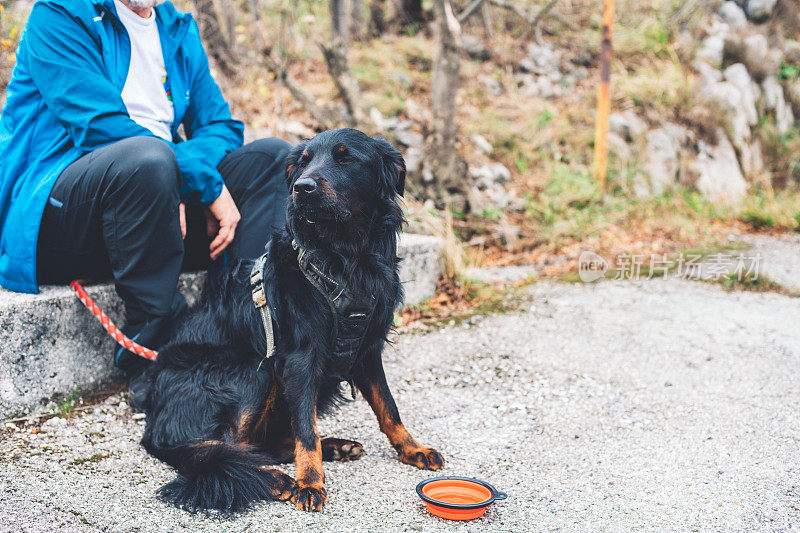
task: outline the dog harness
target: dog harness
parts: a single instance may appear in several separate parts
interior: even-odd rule
[[[332,327],[327,341],[332,358],[333,368],[328,368],[329,374],[343,381],[350,381],[351,371],[364,340],[376,306],[376,298],[373,294],[364,295],[356,293],[327,275],[311,261],[308,252],[298,244],[296,240],[292,240],[292,247],[297,253],[297,259],[300,270],[308,281],[324,298],[328,304],[332,317]],[[253,301],[261,316],[267,341],[267,348],[265,359],[272,357],[275,343],[273,324],[273,312],[267,299],[263,273],[271,246],[271,242],[267,244],[266,253],[257,259],[252,269],[250,278]]]

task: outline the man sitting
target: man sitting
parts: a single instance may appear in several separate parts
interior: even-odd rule
[[[195,21],[164,0],[41,0],[34,5],[21,39],[0,122],[0,285],[14,291],[36,293],[40,284],[61,284],[77,278],[112,278],[126,309],[125,333],[141,344],[156,349],[166,329],[187,304],[176,288],[180,270],[222,266],[230,257],[251,258],[261,255],[272,225],[283,224],[287,193],[282,178],[287,142],[268,138],[243,146],[243,123],[232,119],[229,108],[211,75]],[[146,361],[120,348],[113,361],[131,377]]]

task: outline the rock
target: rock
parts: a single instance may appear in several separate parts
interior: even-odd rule
[[[786,39],[783,44],[783,61],[790,64],[796,65],[800,65],[800,42],[790,39]]]
[[[423,137],[421,134],[405,129],[399,129],[394,131],[394,135],[397,141],[401,144],[410,148],[413,147],[418,147],[422,145],[423,141]]]
[[[756,108],[756,102],[760,94],[760,89],[751,78],[744,64],[737,63],[730,66],[724,70],[724,78],[730,83],[740,92],[740,100],[736,105],[742,106],[747,116],[747,121],[750,126],[754,126],[758,120],[758,114]]]
[[[486,87],[490,95],[495,96],[499,96],[503,94],[504,90],[501,84],[494,78],[485,74],[480,77],[480,82]]]
[[[561,67],[562,63],[568,66],[574,64],[569,62],[564,63],[562,59],[562,49],[555,49],[548,43],[541,45],[530,43],[529,48],[529,56],[519,62],[519,68],[524,74],[518,78],[526,95],[532,97],[551,98],[563,95],[568,86],[573,86],[588,75],[588,70],[584,68],[573,68],[568,72],[564,72]]]
[[[553,98],[562,95],[566,90],[564,86],[558,83],[555,83],[545,76],[536,77],[532,75],[526,75],[522,78],[523,82],[523,88],[525,95],[530,97]]]
[[[767,112],[774,112],[774,114],[778,131],[781,135],[787,132],[791,128],[794,123],[794,116],[791,108],[785,100],[783,88],[774,77],[769,77],[763,81],[761,86],[764,96],[765,108]]]
[[[65,428],[68,424],[67,420],[63,418],[59,417],[55,417],[47,420],[43,423],[41,427],[43,431],[49,433],[54,432],[58,432],[59,429]]]
[[[747,0],[745,6],[745,11],[749,19],[758,22],[762,22],[770,17],[777,2],[777,0]]]
[[[613,113],[609,115],[609,125],[610,131],[618,135],[627,141],[630,142],[645,132],[647,126],[645,122],[637,117],[633,110],[629,109],[621,113]]]
[[[520,70],[523,72],[530,73],[537,72],[538,68],[534,60],[526,57],[520,61],[518,65]]]
[[[705,23],[701,29],[708,36],[714,35],[722,37],[723,39],[731,33],[731,28],[730,24],[722,19],[721,17],[712,15],[713,16],[702,19]]]
[[[632,155],[631,148],[623,137],[613,132],[609,132],[607,136],[607,141],[610,151],[616,155],[621,161],[627,161],[631,159]]]
[[[720,112],[724,113],[731,127],[733,134],[733,141],[735,145],[740,145],[750,141],[751,134],[749,122],[751,114],[751,110],[747,110],[741,102],[742,98],[741,92],[732,84],[728,82],[719,82],[705,85],[701,90],[699,95],[701,100],[718,108]],[[752,112],[756,112],[753,107]]]
[[[461,41],[462,50],[471,58],[476,60],[485,61],[489,60],[491,58],[491,54],[482,39],[474,35],[468,34],[463,34]]]
[[[484,154],[488,155],[493,152],[493,148],[491,144],[485,137],[477,133],[470,136],[470,140],[478,151]]]
[[[733,1],[725,1],[720,7],[719,12],[720,16],[734,28],[740,29],[746,27],[747,23],[747,18],[743,9]]]
[[[382,113],[374,106],[369,108],[369,116],[372,121],[379,130],[384,130],[386,129],[384,117]]]
[[[478,214],[484,213],[489,208],[505,210],[515,198],[502,186],[494,183],[487,188],[470,188],[467,193],[471,212]]]
[[[608,118],[609,124],[609,132],[617,135],[625,139],[628,139],[630,135],[630,128],[626,119],[619,113],[611,113]]]
[[[736,152],[724,132],[721,129],[718,133],[718,146],[711,146],[703,141],[699,142],[699,153],[691,168],[696,175],[696,187],[707,198],[713,202],[720,202],[732,206],[738,205],[746,193],[747,185],[736,158]]]
[[[763,172],[763,159],[760,145],[751,143],[752,136],[751,127],[758,122],[758,115],[755,104],[762,89],[752,81],[743,64],[737,63],[725,69],[725,77],[728,81],[708,84],[700,92],[701,99],[718,107],[720,112],[724,113],[730,126],[731,135],[730,140],[739,154],[741,163],[741,169],[748,178],[755,181]]]
[[[644,172],[648,175],[651,191],[658,195],[677,184],[680,170],[680,152],[681,144],[686,137],[686,130],[679,126],[673,124],[669,124],[653,130],[647,133],[647,150],[645,156]]]
[[[710,35],[702,41],[701,45],[697,51],[695,57],[699,60],[704,61],[715,67],[719,67],[722,66],[725,43],[724,38],[719,35]]]
[[[498,208],[503,209],[507,208],[514,198],[504,187],[496,186],[488,188],[485,192],[490,204]]]
[[[560,72],[561,56],[561,51],[554,48],[549,42],[541,45],[534,43],[530,43],[528,47],[528,58],[531,60],[533,68],[531,71],[540,74],[547,74],[555,72]]]
[[[508,168],[499,163],[490,163],[477,167],[470,167],[469,172],[472,177],[476,180],[476,185],[480,189],[482,184],[486,187],[494,183],[505,183],[510,179],[511,174]]]
[[[510,170],[500,163],[490,163],[477,167],[469,167],[469,173],[476,185],[468,190],[470,207],[473,212],[482,213],[489,205],[499,208],[506,208],[514,198],[509,192],[506,185],[511,176]]]
[[[418,172],[420,168],[422,158],[422,154],[420,148],[416,147],[409,147],[405,152],[404,158],[406,167],[407,174],[413,174]]]
[[[743,60],[749,73],[754,77],[760,81],[771,76],[775,76],[779,73],[782,56],[781,51],[770,47],[766,37],[761,34],[752,34],[745,38],[743,42]]]
[[[692,68],[700,74],[703,79],[704,84],[707,84],[715,82],[719,82],[723,80],[723,75],[721,71],[704,61],[698,59],[692,62]]]

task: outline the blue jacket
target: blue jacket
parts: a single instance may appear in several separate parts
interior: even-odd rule
[[[133,136],[156,136],[130,119],[121,96],[129,68],[131,48],[128,34],[118,17],[112,0],[39,0],[34,6],[20,41],[16,56],[17,60],[7,91],[7,100],[0,119],[0,285],[11,290],[34,293],[39,292],[36,277],[36,249],[41,218],[52,187],[63,169],[87,152]],[[242,145],[243,124],[231,118],[229,107],[211,76],[196,24],[189,14],[183,14],[168,2],[155,8],[167,75],[167,82],[174,106],[173,144],[182,178],[181,198],[187,201],[208,204],[219,196],[224,182],[216,168],[224,156]],[[177,130],[181,123],[188,140],[182,141]]]

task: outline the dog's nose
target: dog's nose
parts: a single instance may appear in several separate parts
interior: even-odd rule
[[[315,191],[317,186],[315,181],[308,177],[301,177],[294,183],[293,188],[294,193],[299,194],[309,194]]]

